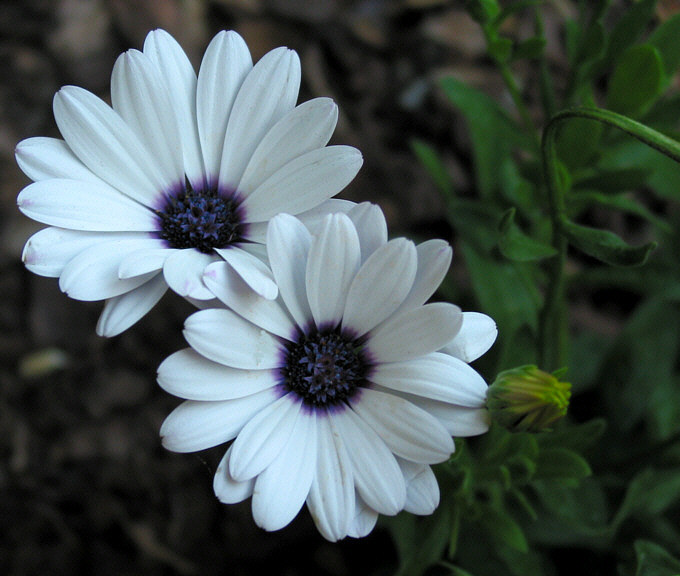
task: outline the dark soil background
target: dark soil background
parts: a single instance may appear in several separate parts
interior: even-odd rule
[[[72,301],[60,292],[56,280],[28,274],[19,259],[24,242],[42,226],[23,217],[16,208],[16,195],[29,181],[14,164],[15,143],[29,136],[58,136],[51,109],[52,95],[64,84],[80,85],[108,99],[110,72],[117,55],[130,48],[141,48],[147,31],[162,26],[180,41],[196,66],[210,38],[221,29],[235,29],[246,39],[255,60],[275,46],[286,45],[297,50],[304,66],[300,100],[331,95],[340,105],[341,117],[333,142],[354,145],[363,152],[366,164],[342,197],[377,202],[386,211],[392,235],[439,236],[456,243],[444,217],[444,202],[408,147],[410,138],[421,137],[443,150],[460,194],[471,193],[470,160],[464,125],[432,85],[439,74],[452,73],[507,103],[500,79],[484,56],[484,41],[475,23],[464,13],[461,1],[431,0],[185,0],[1,0],[0,13],[0,573],[15,576],[75,574],[128,575],[308,574],[339,576],[392,572],[397,559],[388,534],[380,525],[368,538],[329,544],[318,535],[305,509],[289,527],[270,535],[255,527],[249,504],[222,506],[212,494],[212,476],[224,448],[188,455],[171,454],[161,447],[158,432],[163,419],[179,402],[155,385],[156,366],[169,354],[185,346],[180,330],[192,307],[169,294],[148,316],[121,336],[109,340],[97,337],[94,331],[101,304]],[[554,2],[555,24],[574,9],[570,1]],[[508,20],[508,33],[521,35],[530,18]],[[554,66],[560,67],[560,52],[554,47]]]

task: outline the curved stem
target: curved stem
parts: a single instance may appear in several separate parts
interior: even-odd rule
[[[590,119],[619,129],[674,160],[680,163],[680,143],[643,124],[611,111],[595,108],[581,107],[564,110],[554,115],[544,129],[541,144],[543,172],[548,194],[549,209],[553,227],[552,234],[552,243],[559,253],[550,261],[549,280],[544,305],[541,313],[539,331],[539,356],[542,368],[552,370],[562,367],[564,363],[567,339],[566,316],[564,290],[564,271],[568,242],[562,231],[563,222],[566,220],[564,191],[561,186],[556,149],[556,139],[558,127],[562,122],[574,118]]]

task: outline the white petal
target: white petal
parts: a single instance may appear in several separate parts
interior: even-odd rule
[[[257,478],[253,492],[252,505],[253,517],[257,525],[266,530],[270,531],[282,528],[292,521],[303,505],[309,492],[316,466],[317,441],[316,436],[316,418],[314,412],[303,411],[299,412],[292,432],[286,444],[273,461]]]
[[[165,245],[165,241],[159,239],[154,241],[149,240],[146,247],[131,253],[127,255],[121,260],[118,271],[119,278],[123,279],[137,276],[162,269],[167,258],[178,250],[169,248]]]
[[[175,184],[184,184],[183,156],[179,131],[167,86],[159,71],[148,56],[137,50],[129,50],[119,56],[114,65],[111,81],[111,91],[112,107],[121,116],[143,144],[153,155],[166,179],[166,184],[162,190],[167,190]]]
[[[353,518],[350,524],[348,535],[353,538],[362,538],[368,535],[375,527],[379,516],[377,512],[369,507],[358,497],[356,499],[356,505]]]
[[[399,459],[398,461],[404,475],[407,487],[407,493],[406,504],[404,510],[411,513],[419,515],[428,515],[432,514],[439,504],[440,498],[440,493],[438,484],[435,475],[429,466],[415,463]]]
[[[133,325],[149,312],[167,291],[167,285],[162,274],[158,274],[140,286],[126,293],[107,300],[103,310],[99,318],[96,329],[97,334],[104,337],[113,337],[123,332]]]
[[[231,246],[228,248],[215,250],[239,275],[257,294],[269,300],[274,300],[278,294],[278,290],[272,273],[269,267],[261,260],[250,253],[235,246]]]
[[[73,86],[66,86],[55,95],[53,104],[55,119],[61,133],[69,147],[84,164],[100,178],[124,193],[148,206],[153,206],[160,192],[167,190],[177,183],[168,178],[154,159],[123,119],[101,100],[86,90]]]
[[[196,101],[197,77],[192,65],[182,48],[172,36],[163,30],[157,29],[148,34],[144,43],[144,52],[152,61],[158,69],[166,84],[168,95],[171,100],[181,139],[183,156],[184,170],[193,188],[200,189],[204,184],[205,174],[196,118]]]
[[[471,362],[478,358],[488,351],[495,341],[497,336],[497,328],[493,319],[484,314],[473,312],[463,312],[463,322],[460,330],[453,340],[446,345],[441,351],[452,355],[466,362]]]
[[[449,268],[452,257],[452,249],[446,241],[433,239],[417,245],[418,265],[414,284],[408,296],[399,309],[400,312],[412,309],[422,305],[433,295],[443,280]]]
[[[307,228],[313,235],[318,234],[321,230],[324,224],[325,218],[328,214],[341,213],[348,213],[356,204],[355,202],[337,198],[331,198],[314,207],[298,214],[296,216]],[[257,223],[252,226],[258,226],[264,223]]]
[[[264,298],[252,290],[234,270],[225,262],[215,262],[207,267],[203,279],[209,290],[231,309],[246,319],[269,332],[290,340],[295,334],[295,324],[278,300],[271,300]]]
[[[245,41],[234,31],[221,31],[212,39],[205,52],[198,75],[196,102],[197,121],[206,172],[208,179],[208,185],[215,185],[217,181],[227,125],[236,96],[245,78],[252,68],[252,59]]]
[[[454,404],[471,407],[480,407],[484,405],[486,394],[487,386],[483,378],[472,368],[461,360],[449,355],[435,352],[409,361],[379,364],[374,367],[370,377],[371,381],[388,388]]]
[[[388,515],[394,515],[404,508],[406,490],[403,476],[393,455],[381,438],[357,415],[350,408],[329,413],[335,433],[341,435],[351,461],[356,488],[364,501],[375,511]]]
[[[274,387],[278,383],[277,370],[243,370],[228,367],[205,358],[192,349],[188,348],[174,353],[164,360],[158,368],[158,384],[169,393],[184,399],[210,401],[229,400],[255,394],[263,390]]]
[[[20,168],[31,180],[36,181],[55,178],[88,181],[103,183],[101,179],[92,172],[79,160],[63,140],[47,137],[33,137],[22,141],[17,146],[15,152],[16,161]]]
[[[140,286],[152,278],[156,274],[152,273],[138,276],[134,278],[122,279],[118,278],[118,270],[121,260],[126,254],[143,248],[145,240],[133,239],[125,239],[95,244],[80,252],[65,265],[59,280],[60,289],[74,299],[88,301],[93,301],[111,298],[130,291]]]
[[[466,437],[479,435],[488,431],[490,423],[489,411],[485,408],[474,408],[454,405],[447,403],[420,397],[414,397],[409,400],[415,403],[434,416],[445,426],[449,434],[455,437]]]
[[[27,241],[22,254],[22,260],[29,270],[42,276],[53,277],[59,277],[64,267],[72,258],[85,249],[95,244],[122,239],[147,238],[146,233],[128,233],[86,232],[53,227],[49,227],[39,231],[31,236]]]
[[[284,165],[295,158],[315,149],[324,147],[328,143],[337,123],[338,115],[337,105],[330,98],[317,98],[299,105],[288,113],[267,132],[253,153],[237,189],[246,196]]]
[[[303,403],[292,394],[287,394],[265,408],[252,418],[243,428],[234,442],[232,454],[229,465],[230,474],[235,480],[243,481],[256,476],[271,464],[287,443],[294,429]]]
[[[156,231],[159,225],[153,212],[105,184],[65,179],[50,179],[33,183],[22,190],[17,199],[19,210],[30,218],[54,226],[79,230],[123,232],[130,231]]]
[[[270,264],[282,299],[298,326],[305,327],[313,320],[306,293],[306,282],[305,278],[308,254],[311,243],[311,235],[302,223],[291,215],[281,214],[270,221],[267,237],[267,247]]]
[[[336,326],[340,323],[345,305],[348,290],[360,266],[361,254],[358,236],[350,219],[344,214],[327,215],[324,226],[319,235],[314,237],[308,255],[306,274],[306,290],[311,311],[317,327]]]
[[[188,343],[201,354],[209,359],[234,368],[258,370],[277,368],[281,363],[281,347],[276,337],[245,320],[231,311],[222,309],[208,309],[194,313],[185,322],[184,334]]]
[[[163,272],[166,280],[171,289],[179,295],[199,300],[208,300],[213,298],[213,294],[207,289],[202,279],[205,269],[211,263],[220,260],[216,254],[204,254],[194,248],[178,250],[170,255],[166,260],[163,267]]]
[[[356,205],[349,210],[347,214],[354,223],[360,238],[362,253],[362,262],[366,261],[369,256],[388,241],[388,235],[387,224],[383,212],[377,205],[367,202],[363,202]]]
[[[227,126],[220,166],[219,181],[220,185],[229,189],[236,189],[248,163],[258,145],[268,131],[287,113],[295,106],[299,90],[301,73],[299,58],[295,52],[284,47],[280,47],[265,54],[245,78],[234,102]]]
[[[417,255],[415,245],[410,241],[399,237],[385,244],[373,252],[364,263],[350,286],[342,322],[343,328],[350,330],[355,336],[360,336],[371,330],[397,310],[408,294],[413,284],[417,267]]]
[[[316,470],[307,500],[308,509],[318,530],[327,540],[334,542],[344,538],[349,532],[355,509],[355,493],[352,469],[347,451],[341,437],[333,432],[328,418],[322,414],[317,414],[317,453]]]
[[[392,316],[370,333],[368,348],[372,358],[378,362],[393,362],[410,360],[437,350],[452,340],[457,333],[462,322],[462,315],[460,310],[456,305],[445,303],[431,303],[421,307]]]
[[[256,189],[242,203],[248,222],[262,222],[281,212],[285,212],[294,215],[309,210],[340,192],[354,179],[362,164],[363,160],[360,151],[348,146],[330,146],[314,150],[296,158],[282,167]]]
[[[391,394],[365,388],[350,401],[350,405],[361,418],[371,426],[394,454],[412,461],[429,464],[446,461],[454,450],[453,440],[444,427],[432,416],[408,401]]]
[[[255,478],[241,482],[234,480],[229,473],[229,462],[233,445],[231,445],[227,450],[219,464],[213,480],[213,488],[216,496],[222,503],[229,504],[233,504],[241,502],[248,498],[252,495],[255,483]]]
[[[162,424],[160,431],[163,446],[167,449],[176,452],[191,452],[203,450],[226,442],[236,437],[244,425],[257,413],[278,398],[275,390],[269,389],[256,394],[237,399],[214,402],[207,402],[187,400],[174,409]]]

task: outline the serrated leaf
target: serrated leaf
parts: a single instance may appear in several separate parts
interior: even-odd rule
[[[537,261],[557,255],[557,251],[554,247],[534,239],[524,233],[514,221],[515,209],[513,208],[505,213],[499,225],[500,236],[498,243],[500,252],[508,259],[522,262]]]
[[[579,480],[588,476],[592,473],[588,462],[581,456],[574,451],[562,448],[541,449],[536,464],[537,464],[534,478],[545,480]]]
[[[560,228],[572,245],[587,254],[605,263],[615,266],[640,266],[646,262],[650,254],[658,245],[654,242],[635,247],[629,245],[617,235],[610,231],[579,225],[564,218],[560,224]]]
[[[647,44],[643,44],[628,49],[621,57],[609,81],[607,91],[607,107],[615,112],[632,117],[638,116],[645,112],[662,92],[665,76],[661,56],[656,48]]]

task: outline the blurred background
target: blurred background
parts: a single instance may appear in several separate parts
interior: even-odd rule
[[[251,521],[250,502],[226,507],[214,498],[211,479],[224,448],[181,456],[163,450],[157,433],[164,418],[179,402],[155,385],[156,367],[167,355],[185,346],[181,333],[183,319],[194,309],[170,293],[140,322],[121,336],[106,341],[93,332],[102,304],[71,301],[59,291],[57,280],[28,274],[19,259],[26,239],[43,226],[24,218],[16,209],[16,195],[29,181],[16,167],[13,150],[18,141],[31,136],[58,136],[51,109],[53,94],[64,84],[77,84],[108,100],[110,73],[117,55],[130,48],[141,49],[147,31],[164,27],[181,43],[196,67],[209,40],[221,29],[235,29],[246,39],[255,60],[281,44],[297,50],[303,63],[300,101],[328,95],[339,103],[341,117],[332,142],[356,146],[364,153],[364,168],[341,197],[378,203],[385,211],[392,236],[442,237],[455,244],[455,234],[447,222],[444,199],[410,148],[414,137],[427,141],[441,152],[458,195],[475,195],[468,138],[463,122],[433,84],[438,77],[451,74],[506,104],[511,104],[498,74],[486,57],[484,37],[458,0],[2,0],[0,4],[0,573],[11,575],[57,574],[242,575],[264,572],[283,575],[390,574],[397,561],[390,537],[380,524],[368,538],[329,544],[318,535],[305,509],[292,524],[277,533],[265,534]],[[545,7],[547,54],[556,72],[563,65],[556,25],[576,9],[568,0],[556,0]],[[617,332],[617,316],[581,308],[582,318],[604,334]],[[505,21],[504,33],[519,36],[533,23],[519,13]],[[451,276],[462,285],[467,281],[464,268],[455,256]],[[659,2],[660,19],[678,9],[677,2]]]

